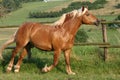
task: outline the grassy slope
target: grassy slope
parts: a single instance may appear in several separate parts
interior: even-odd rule
[[[46,21],[44,22],[49,22],[53,20],[54,19],[43,18],[45,19],[40,18],[42,19],[32,19],[28,18],[28,16],[29,12],[34,11],[39,11],[37,10],[42,11],[48,11],[48,10],[57,6],[62,6],[60,5],[70,2],[67,0],[65,1],[59,1],[44,3],[46,2],[36,2],[26,3],[22,5],[24,6],[20,9],[10,13],[11,14],[6,15],[6,17],[3,17],[0,22],[0,24],[1,26],[6,25],[18,25],[24,23],[22,22],[31,21],[43,22]]]
[[[31,2],[23,4],[23,7],[13,12],[12,12],[4,17],[0,19],[1,20],[0,22],[0,26],[15,25],[19,25],[27,21],[38,22],[52,22],[57,20],[59,18],[37,18],[39,19],[31,18],[33,19],[28,18],[29,16],[28,17],[29,12],[34,11],[39,11],[37,10],[42,11],[46,11],[59,10],[65,6],[62,5],[66,5],[71,4],[69,3],[75,0],[67,0],[63,1],[65,0],[61,1],[49,2],[48,3],[42,2]],[[111,20],[115,18],[114,17],[118,16],[116,15],[114,15],[110,16],[112,15],[107,15],[107,16],[105,15],[106,16],[102,15],[98,14],[99,17],[107,20]],[[100,10],[96,10],[95,12],[93,11],[94,14],[96,14],[98,13],[96,12]],[[108,19],[109,18],[111,19]]]

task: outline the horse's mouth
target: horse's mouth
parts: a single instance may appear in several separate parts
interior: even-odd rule
[[[94,25],[99,26],[99,23],[96,23],[95,21]]]
[[[94,22],[94,25],[99,26],[100,22],[100,20],[96,20],[98,21]]]

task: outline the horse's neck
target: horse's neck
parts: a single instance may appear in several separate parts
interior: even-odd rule
[[[81,19],[82,18],[76,18],[72,19],[65,23],[64,26],[65,31],[69,33],[71,35],[75,36],[75,35],[77,32],[81,24],[82,24]]]

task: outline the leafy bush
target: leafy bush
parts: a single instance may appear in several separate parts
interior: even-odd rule
[[[21,4],[19,0],[3,0],[0,4],[5,8],[6,8],[8,12],[14,11],[15,10],[19,8],[20,6],[21,8]]]
[[[42,0],[18,0],[21,2],[31,2],[40,1],[44,1]]]
[[[52,12],[30,12],[29,15],[30,18],[39,18],[52,17],[56,17],[61,15],[61,13],[59,12],[54,12],[50,11]]]
[[[119,24],[112,23],[107,25],[111,28],[120,28],[120,24]],[[116,21],[120,20],[120,16],[119,14],[115,20]]]
[[[103,8],[104,4],[108,1],[104,0],[96,0],[96,1],[92,3],[90,2],[74,2],[70,4],[68,8],[70,7],[71,8],[72,6],[72,9],[79,9],[81,5],[82,6],[85,5],[89,7],[89,10],[91,10]]]
[[[120,8],[120,2],[117,6],[114,7],[119,8]]]
[[[44,1],[42,0],[2,0],[0,3],[0,5],[6,9],[6,12],[10,12],[15,10],[23,6],[20,4],[26,2],[41,1]]]
[[[77,33],[75,37],[75,43],[84,42],[86,42],[88,38],[88,36],[84,29],[80,29]]]
[[[63,14],[64,13],[71,11],[75,9],[79,9],[81,7],[79,6],[87,5],[88,6],[90,10],[96,9],[103,8],[104,4],[108,1],[104,0],[97,0],[93,3],[87,2],[74,2],[70,4],[67,8],[63,8],[61,11],[57,12],[38,12],[40,11],[36,12],[30,12],[29,15],[30,18],[44,18],[53,17],[57,17]]]

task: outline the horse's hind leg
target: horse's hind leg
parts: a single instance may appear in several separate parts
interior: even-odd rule
[[[33,45],[29,43],[28,43],[26,47],[28,58],[28,60],[31,59],[31,53],[32,55],[31,51],[31,48],[33,48]]]
[[[24,57],[26,56],[27,52],[26,48],[24,48],[19,58],[17,64],[13,67],[15,68],[14,72],[19,72],[20,68],[20,66]]]
[[[9,72],[11,71],[13,66],[14,60],[14,59],[16,55],[23,47],[19,46],[15,46],[17,47],[13,50],[10,62],[9,63],[6,71]]]

